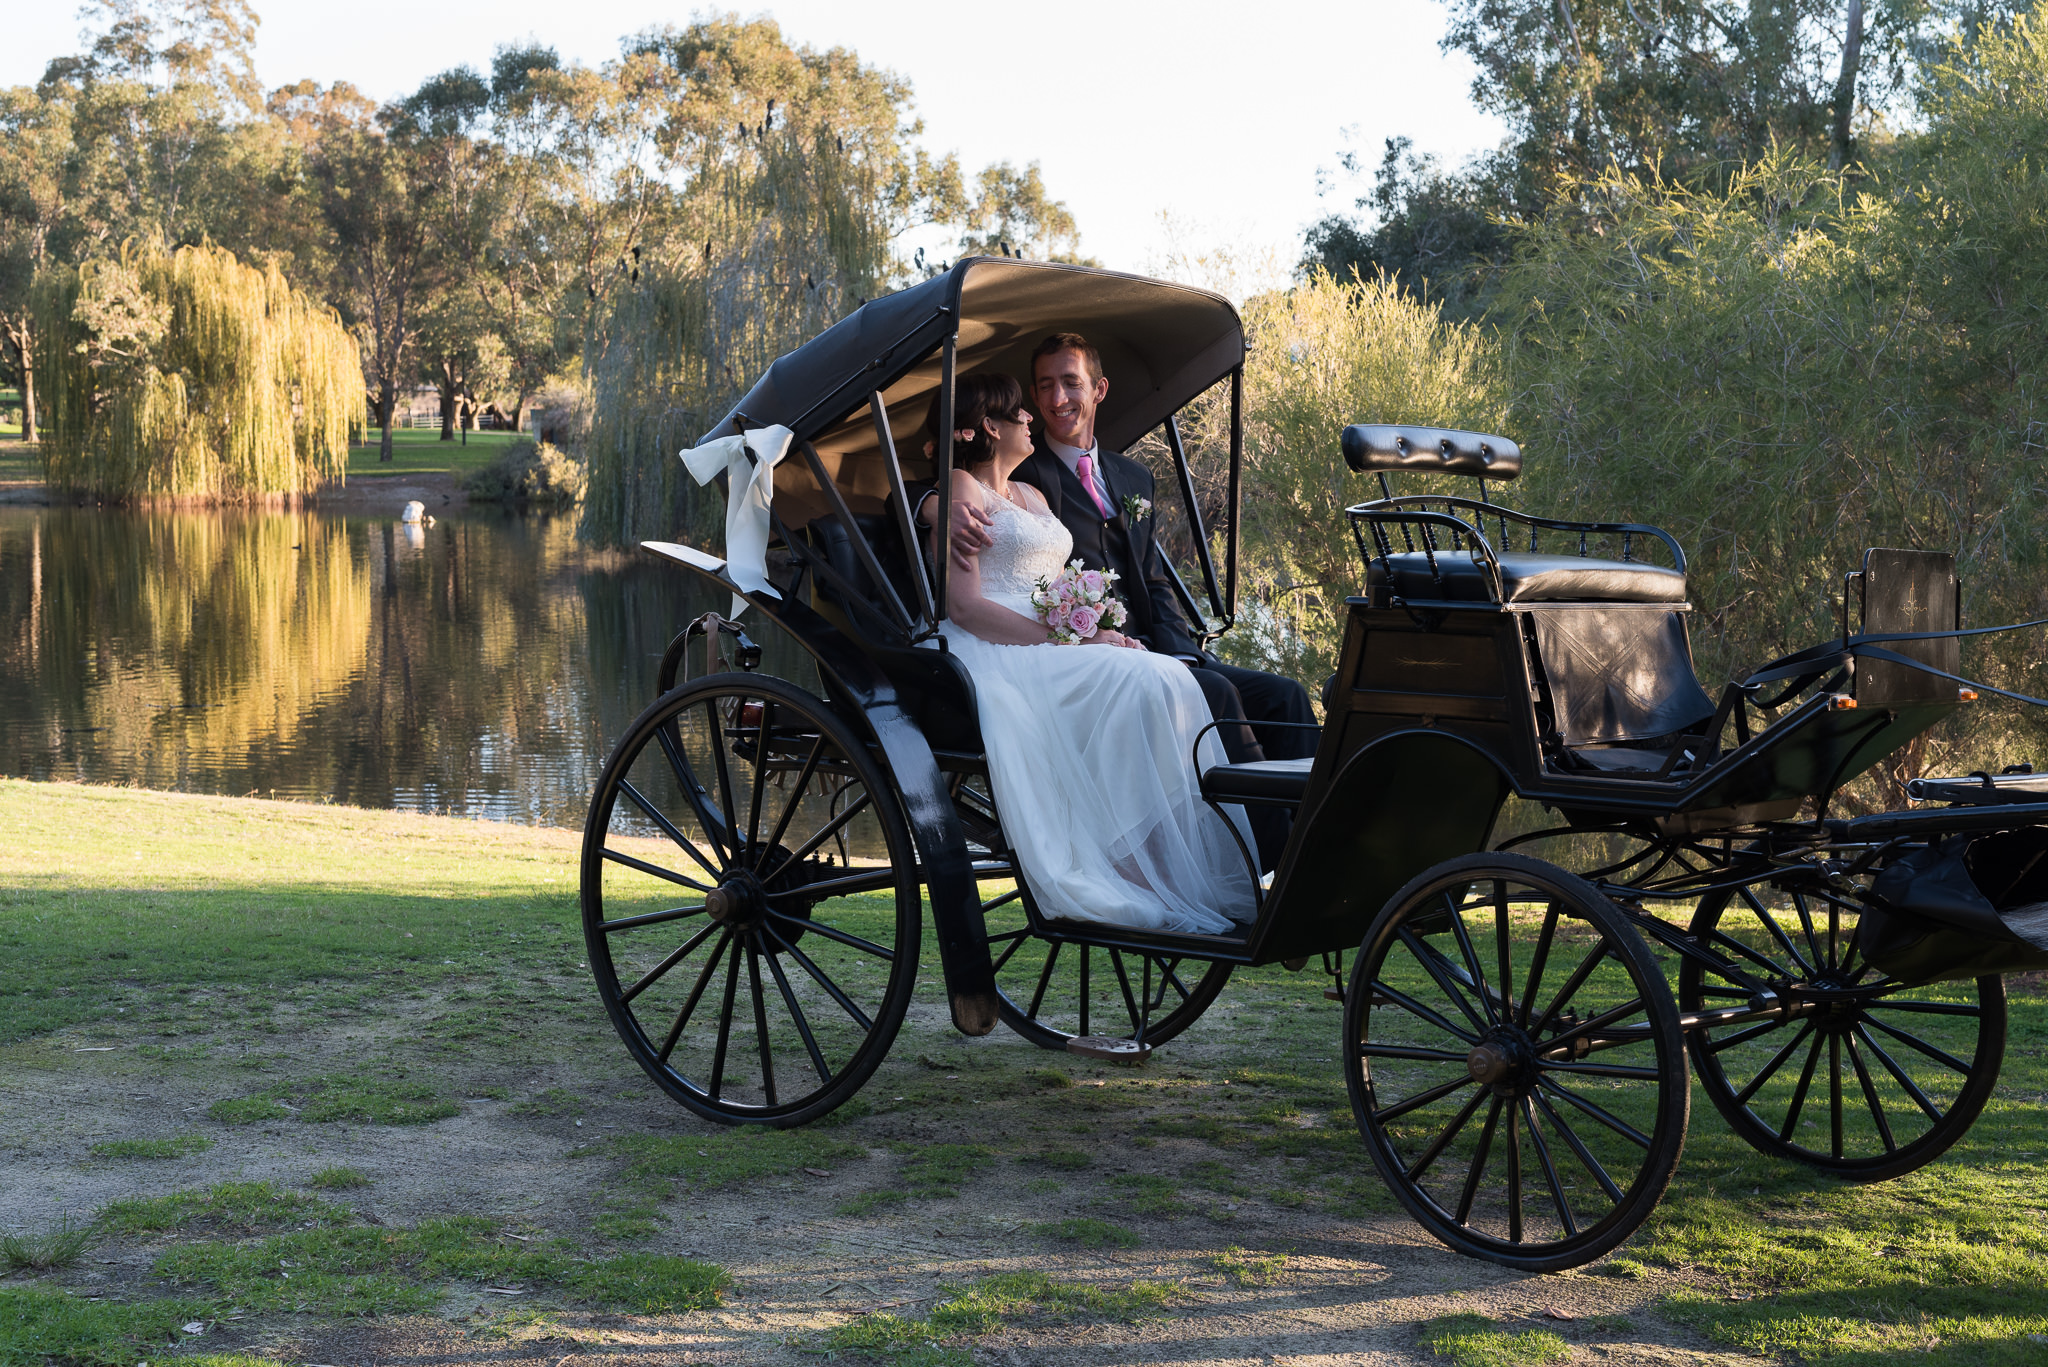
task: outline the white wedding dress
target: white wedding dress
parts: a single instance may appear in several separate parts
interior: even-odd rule
[[[1199,686],[1184,663],[1169,657],[1112,646],[1006,645],[988,642],[947,621],[943,635],[973,678],[994,796],[1004,829],[1040,910],[1047,916],[1185,933],[1227,933],[1255,911],[1251,874],[1224,820],[1199,795],[1193,750],[1195,737],[1212,719]],[[1072,553],[1072,535],[1055,516],[1026,510],[982,488],[993,541],[979,556],[982,594],[990,601],[1034,618],[1030,595],[1039,578],[1057,575]],[[1201,767],[1225,762],[1224,748],[1213,729],[1200,740]],[[1239,808],[1227,808],[1248,848],[1252,840]]]

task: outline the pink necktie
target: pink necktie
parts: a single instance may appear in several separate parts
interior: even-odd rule
[[[1084,454],[1078,458],[1076,473],[1085,490],[1103,518],[1108,519],[1111,515],[1111,511],[1097,490],[1093,472],[1093,456]]]

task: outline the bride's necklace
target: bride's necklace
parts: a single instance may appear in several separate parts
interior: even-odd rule
[[[1004,481],[1005,488],[998,488],[995,484],[979,475],[970,471],[970,476],[1006,502],[1015,502],[1010,496],[1009,481]]]

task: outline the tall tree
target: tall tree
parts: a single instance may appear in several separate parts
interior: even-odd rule
[[[392,421],[399,401],[412,387],[416,373],[420,302],[432,288],[423,178],[409,148],[379,130],[344,130],[320,142],[313,164],[323,213],[335,239],[337,299],[358,337],[372,414],[380,429],[379,462],[393,459]]]
[[[48,267],[67,204],[65,166],[71,143],[69,109],[23,86],[0,91],[0,373],[12,378],[23,396],[23,441],[36,442],[38,433],[36,346],[32,292],[36,276]]]

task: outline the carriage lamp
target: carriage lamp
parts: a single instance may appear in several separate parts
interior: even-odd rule
[[[1840,693],[1829,695],[1828,704],[1829,710],[1848,710],[1855,709],[1858,705],[1857,700],[1851,695]]]
[[[1964,687],[1958,689],[1958,702],[1973,702],[1978,700],[1980,694],[1974,689]]]

